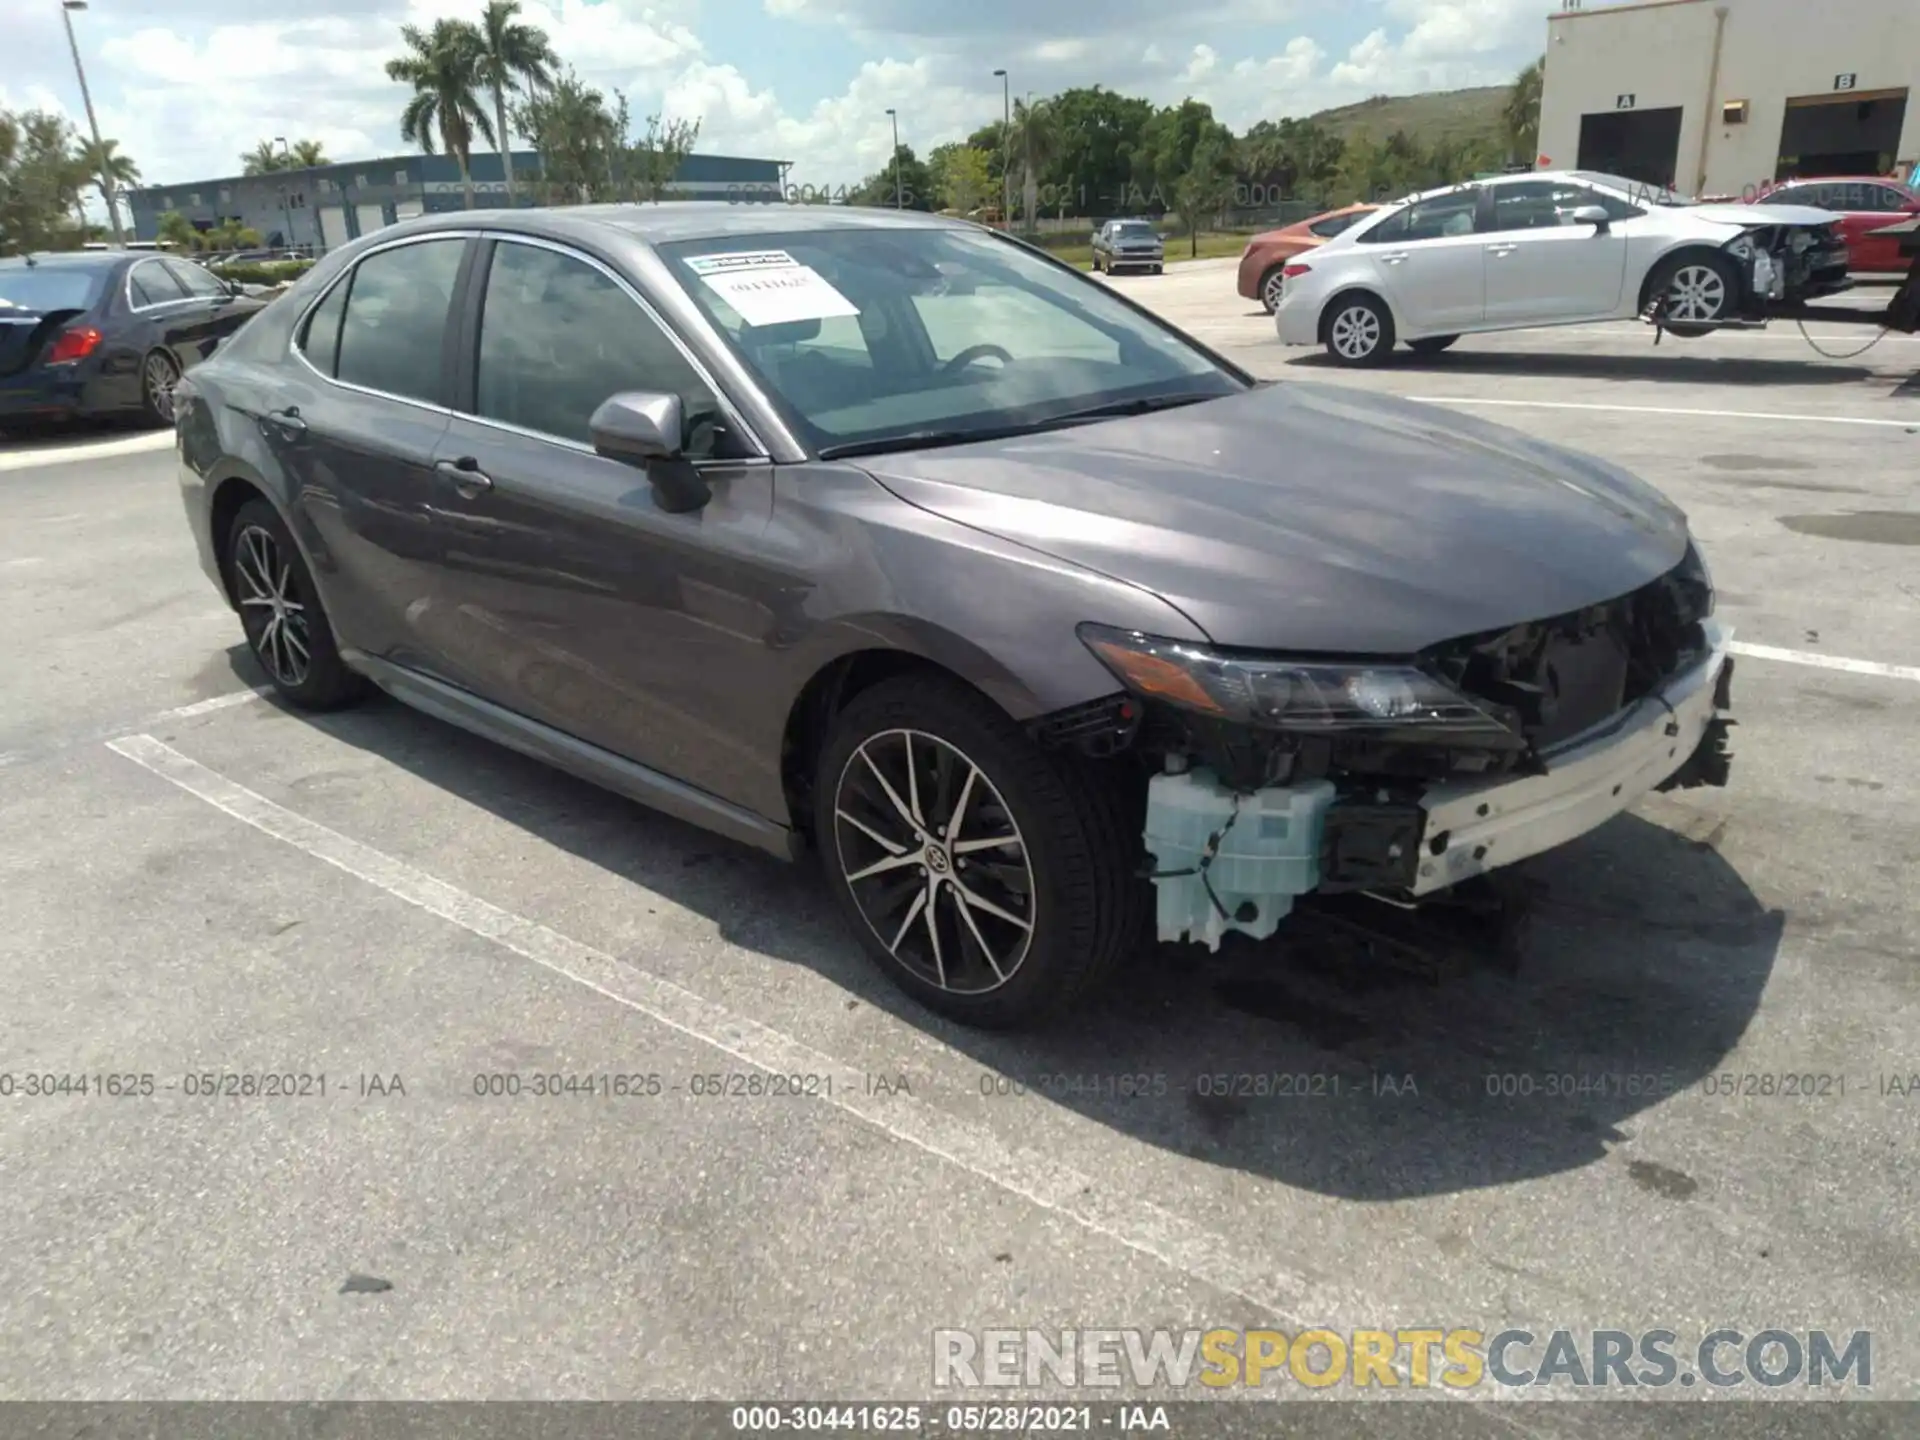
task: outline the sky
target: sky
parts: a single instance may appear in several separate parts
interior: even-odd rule
[[[994,69],[1007,68],[1014,97],[1097,83],[1167,105],[1194,96],[1234,129],[1382,95],[1505,83],[1545,48],[1547,0],[955,0],[523,0],[524,19],[545,28],[558,54],[592,85],[625,91],[634,113],[700,120],[699,151],[792,161],[789,183],[833,189],[884,166],[892,139],[887,109],[898,110],[901,140],[921,154],[1001,116],[1004,96]],[[240,154],[263,137],[316,138],[340,162],[402,152],[397,120],[407,94],[384,76],[383,62],[400,51],[400,25],[479,12],[480,0],[95,0],[72,18],[102,131],[138,162],[146,183],[171,183],[237,174]],[[0,0],[0,106],[62,110],[84,131],[84,111],[56,0]]]

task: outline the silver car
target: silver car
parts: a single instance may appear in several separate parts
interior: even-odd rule
[[[1152,224],[1146,220],[1122,219],[1108,221],[1095,231],[1092,238],[1092,269],[1112,274],[1128,268],[1161,273],[1164,265],[1164,241]]]

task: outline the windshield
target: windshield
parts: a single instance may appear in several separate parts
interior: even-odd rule
[[[1680,195],[1668,186],[1662,186],[1607,173],[1577,171],[1572,173],[1573,178],[1594,185],[1618,191],[1634,204],[1676,207],[1688,206],[1697,203],[1693,198]]]
[[[1117,238],[1146,240],[1157,239],[1157,233],[1150,225],[1143,223],[1129,223],[1116,226]]]
[[[0,268],[0,315],[15,309],[47,313],[60,310],[83,310],[91,307],[99,295],[103,271],[95,268],[17,265]]]
[[[1109,290],[1007,241],[971,230],[846,228],[680,242],[659,247],[680,282],[776,398],[799,434],[817,452],[975,438],[1039,429],[1090,408],[1213,398],[1244,390],[1247,384],[1180,336],[1119,301]]]

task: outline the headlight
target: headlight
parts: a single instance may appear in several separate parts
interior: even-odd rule
[[[1388,739],[1429,739],[1518,749],[1523,738],[1485,709],[1444,682],[1411,665],[1288,659],[1283,657],[1235,655],[1190,642],[1164,639],[1085,623],[1078,628],[1080,638],[1130,692],[1217,719],[1290,732],[1332,734],[1365,733]]]

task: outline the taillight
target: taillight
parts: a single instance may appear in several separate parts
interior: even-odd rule
[[[45,363],[50,364],[74,363],[90,356],[102,341],[103,337],[99,329],[83,326],[66,329],[59,333],[47,355]]]
[[[1282,276],[1287,279],[1297,278],[1310,272],[1310,266],[1303,263],[1294,263],[1283,267]]]

